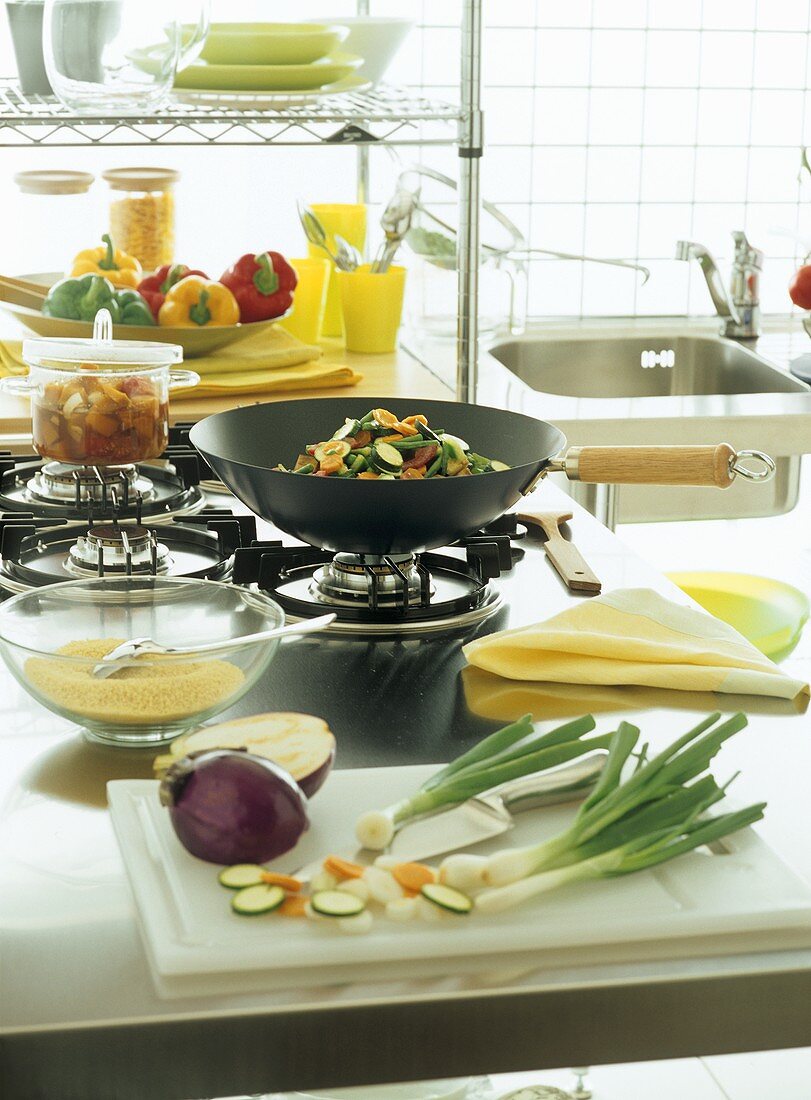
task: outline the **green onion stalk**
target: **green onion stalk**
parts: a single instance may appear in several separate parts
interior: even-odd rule
[[[442,863],[441,881],[459,889],[484,889],[476,898],[477,911],[496,912],[573,881],[620,876],[654,866],[751,824],[763,816],[765,802],[709,818],[705,813],[724,797],[728,784],[720,787],[707,769],[724,742],[748,724],[740,713],[717,725],[721,714],[715,712],[650,760],[644,747],[628,777],[622,781],[639,736],[639,729],[624,721],[610,737],[609,756],[597,785],[581,806],[571,826],[553,838],[531,846],[499,852],[487,857],[464,854],[450,856]]]
[[[410,797],[381,810],[369,811],[361,815],[356,825],[356,836],[361,846],[382,852],[388,846],[397,830],[408,821],[451,807],[511,780],[552,768],[596,749],[610,748],[612,734],[585,737],[596,727],[591,714],[569,722],[545,734],[533,736],[534,730],[530,714],[525,716],[487,737],[433,775]]]

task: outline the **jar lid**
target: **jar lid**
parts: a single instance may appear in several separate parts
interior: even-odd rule
[[[134,191],[160,191],[180,180],[180,172],[173,169],[154,167],[133,167],[107,170],[101,174],[113,190]]]
[[[24,340],[22,344],[22,358],[29,366],[49,366],[55,368],[73,369],[82,365],[122,367],[147,367],[170,366],[183,361],[183,349],[180,345],[143,341],[76,339],[57,339],[41,338]]]
[[[94,181],[94,175],[85,172],[62,170],[37,170],[15,173],[14,181],[22,192],[30,194],[55,195],[82,194],[87,192]]]

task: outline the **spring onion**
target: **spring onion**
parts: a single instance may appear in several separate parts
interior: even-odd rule
[[[458,856],[444,862],[440,878],[449,885],[488,886],[476,899],[476,909],[485,912],[498,912],[529,898],[574,881],[618,876],[656,865],[698,847],[707,845],[762,818],[765,802],[713,817],[705,817],[706,811],[725,796],[727,784],[721,788],[711,774],[704,774],[723,743],[746,725],[745,715],[737,714],[716,726],[721,714],[715,712],[656,756],[638,759],[630,777],[621,779],[639,736],[638,728],[623,722],[611,737],[608,760],[596,788],[581,806],[572,825],[557,836],[533,846],[499,852],[470,867],[458,866]]]
[[[596,749],[609,748],[611,734],[584,738],[596,726],[591,715],[567,723],[545,734],[532,737],[533,727],[530,714],[515,722],[495,732],[429,778],[415,794],[382,810],[365,812],[356,823],[356,835],[360,845],[375,850],[383,850],[388,846],[398,828],[413,818],[455,805],[505,782],[554,767]]]

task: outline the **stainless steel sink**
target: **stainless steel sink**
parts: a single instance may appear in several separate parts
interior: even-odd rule
[[[777,462],[776,476],[769,484],[735,484],[729,491],[625,486],[617,494],[616,520],[624,522],[764,516],[788,511],[797,503],[802,453],[811,452],[811,389],[758,351],[768,340],[745,344],[685,327],[641,322],[600,326],[598,322],[575,322],[570,329],[555,328],[497,342],[488,354],[520,382],[507,385],[511,405],[557,424],[574,444],[712,443],[725,440],[738,449],[761,449],[773,455]],[[487,403],[503,400],[504,385],[495,384],[497,369],[488,373],[486,356],[480,399]],[[582,503],[596,511],[597,489],[570,483],[565,488]]]
[[[730,340],[701,335],[646,336],[534,340],[516,339],[495,345],[489,353],[537,392],[585,399],[652,398],[679,396],[809,392],[805,384],[777,368],[751,350]]]

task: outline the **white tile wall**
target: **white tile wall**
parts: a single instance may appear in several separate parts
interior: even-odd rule
[[[635,260],[652,268],[652,279],[644,287],[633,275],[578,263],[538,259],[530,265],[529,296],[530,313],[709,313],[709,298],[699,273],[672,259],[677,237],[697,238],[713,249],[724,266],[730,262],[730,231],[742,227],[766,254],[762,301],[767,310],[785,312],[790,308],[785,285],[811,240],[811,178],[798,179],[801,145],[811,141],[811,4],[806,0],[523,0],[485,4],[485,109],[489,164],[483,174],[485,197],[527,213],[533,245]],[[416,33],[423,56],[431,55],[433,35],[448,30],[449,13],[459,5],[422,0],[414,6],[420,25]],[[395,5],[380,0],[372,10],[389,14]]]

